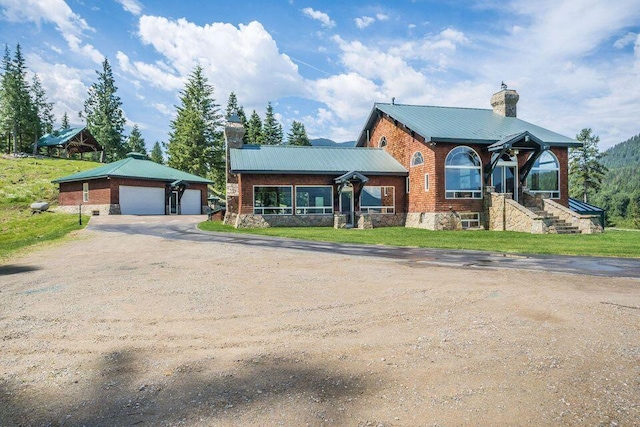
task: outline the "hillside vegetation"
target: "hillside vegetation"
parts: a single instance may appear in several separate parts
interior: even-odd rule
[[[78,224],[77,216],[47,212],[37,215],[31,215],[30,204],[37,201],[47,201],[51,206],[57,203],[58,190],[56,185],[52,184],[50,180],[95,167],[100,163],[74,160],[39,158],[15,158],[11,156],[0,157],[0,259],[4,258],[18,250],[40,242],[49,241],[59,238],[74,230],[81,228]]]
[[[589,202],[601,207],[607,211],[607,219],[610,225],[625,227],[637,227],[640,219],[640,212],[638,208],[640,204],[640,138],[639,134],[606,150],[603,160],[604,165],[609,169],[603,181],[601,190],[590,198]]]

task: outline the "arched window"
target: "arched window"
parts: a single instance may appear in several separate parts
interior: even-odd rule
[[[476,152],[470,148],[465,146],[458,146],[449,152],[445,161],[445,178],[446,198],[467,198],[478,199],[482,198],[482,170],[480,158]]]
[[[385,136],[382,136],[379,141],[379,148],[383,148],[384,147],[387,145],[387,141]]]
[[[559,176],[560,172],[559,163],[555,155],[550,151],[544,151],[534,164],[526,180],[527,186],[531,192],[540,194],[544,197],[555,199],[560,198],[559,183]]]
[[[416,166],[424,164],[424,159],[422,153],[418,151],[413,154],[411,161],[411,166]]]

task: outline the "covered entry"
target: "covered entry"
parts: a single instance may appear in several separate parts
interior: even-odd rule
[[[351,171],[334,179],[337,185],[337,198],[339,201],[339,209],[340,215],[344,216],[346,227],[351,229],[355,224],[355,213],[359,208],[360,195],[365,184],[369,179],[361,173],[355,171]]]

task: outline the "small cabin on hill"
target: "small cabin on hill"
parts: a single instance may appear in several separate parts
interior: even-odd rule
[[[42,136],[37,143],[37,152],[45,150],[48,157],[65,157],[70,158],[72,155],[79,154],[81,159],[84,153],[93,153],[102,152],[103,148],[85,127],[76,127],[58,130],[57,132]]]
[[[324,226],[365,228],[396,225],[437,230],[473,229],[508,230],[535,233],[591,233],[603,230],[594,217],[575,213],[569,209],[568,186],[568,149],[582,145],[577,141],[515,117],[518,92],[505,86],[491,97],[491,109],[459,108],[375,103],[354,148],[338,148],[243,145],[244,130],[238,120],[232,118],[224,129],[227,146],[227,209],[225,222],[240,227],[297,226]]]

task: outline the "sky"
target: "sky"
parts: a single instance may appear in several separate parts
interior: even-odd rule
[[[375,102],[442,106],[488,108],[491,95],[499,90],[502,82],[519,92],[518,117],[570,137],[589,126],[600,139],[601,151],[640,133],[640,0],[492,0],[322,1],[300,0],[191,1],[107,0],[0,0],[0,41],[14,52],[17,42],[21,45],[30,72],[37,73],[53,105],[58,124],[66,110],[73,125],[83,124],[78,115],[105,56],[111,64],[127,122],[127,133],[137,123],[149,149],[156,141],[167,142],[171,121],[175,116],[181,90],[197,63],[202,66],[223,111],[231,91],[235,93],[248,116],[254,109],[263,117],[269,101],[287,133],[293,120],[302,122],[311,138],[329,138],[338,142],[357,139]]]

